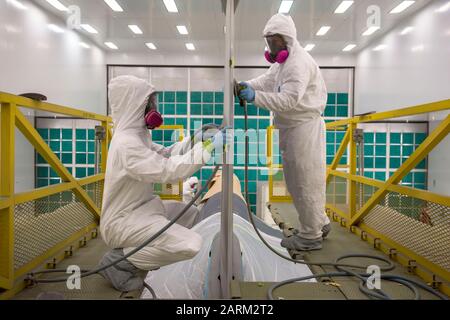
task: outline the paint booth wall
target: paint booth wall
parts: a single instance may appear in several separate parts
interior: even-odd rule
[[[442,12],[438,11],[447,1],[439,0],[431,3],[418,13],[407,19],[384,36],[378,39],[358,54],[356,64],[355,112],[360,113],[389,110],[449,99],[450,95],[449,85],[450,81],[450,11]],[[450,174],[448,168],[450,149],[450,137],[448,137],[428,156],[428,190],[450,196]],[[415,117],[419,120],[430,121],[430,130],[434,129],[449,111],[427,116]],[[385,45],[385,49],[378,51],[373,49],[380,45]],[[407,27],[412,27],[408,33],[401,35]]]
[[[65,22],[47,13],[30,1],[23,2],[26,7],[25,11],[19,9],[7,1],[0,1],[0,91],[16,94],[28,92],[38,92],[47,96],[49,102],[73,107],[93,112],[106,114],[106,76],[105,53],[100,49],[76,33],[65,28]],[[28,142],[20,133],[16,130],[16,192],[26,191],[34,188],[34,150]],[[64,29],[65,33],[55,33],[48,28],[48,24],[55,24]],[[34,122],[34,113],[24,109],[23,111],[30,121]],[[80,41],[90,45],[89,50],[80,46]]]

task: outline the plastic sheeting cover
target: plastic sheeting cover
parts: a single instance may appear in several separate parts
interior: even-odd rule
[[[199,253],[192,259],[176,263],[148,273],[145,281],[155,290],[158,299],[208,299],[206,290],[207,286],[209,255],[211,245],[215,236],[220,230],[220,213],[216,213],[191,228],[203,237],[203,244]],[[269,250],[259,239],[251,224],[234,213],[233,221],[235,233],[239,240],[242,252],[243,281],[256,281],[277,282],[286,280],[291,278],[312,275],[311,271],[307,266],[290,262],[279,257]],[[287,255],[287,251],[280,246],[280,239],[261,233],[271,246],[281,253]],[[143,293],[141,298],[152,299],[151,295],[146,288]]]

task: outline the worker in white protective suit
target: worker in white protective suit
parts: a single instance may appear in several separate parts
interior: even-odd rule
[[[297,250],[316,250],[322,248],[322,239],[326,237],[330,230],[330,221],[325,213],[326,189],[326,175],[325,124],[321,115],[325,109],[327,98],[327,90],[319,68],[315,61],[301,46],[297,39],[297,33],[295,25],[291,17],[283,14],[277,14],[271,17],[264,29],[263,34],[267,46],[266,59],[273,64],[266,73],[255,79],[240,84],[246,88],[239,93],[241,98],[259,107],[268,109],[274,113],[274,123],[280,134],[280,147],[282,155],[285,180],[299,217],[300,227],[297,234],[283,239],[282,244],[285,248]]]
[[[100,266],[104,266],[122,257],[151,237],[163,227],[185,207],[184,203],[175,201],[165,202],[153,193],[153,183],[176,183],[191,176],[209,160],[211,152],[223,143],[220,131],[208,141],[197,143],[191,148],[191,138],[187,137],[182,142],[176,143],[169,148],[153,143],[149,129],[154,129],[162,123],[162,117],[157,111],[157,94],[153,86],[145,81],[132,76],[121,76],[112,80],[109,85],[109,98],[114,124],[114,133],[108,154],[100,228],[103,239],[113,250],[107,253],[100,262]],[[149,270],[194,257],[200,249],[202,240],[198,234],[190,230],[199,211],[193,206],[179,221],[146,247],[118,264],[99,273],[110,281],[117,290],[124,291],[140,290],[143,285],[143,279],[137,274],[141,270]]]

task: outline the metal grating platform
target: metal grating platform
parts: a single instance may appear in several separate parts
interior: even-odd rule
[[[323,250],[313,251],[303,254],[305,261],[333,261],[339,256],[351,253],[358,253],[386,257],[383,253],[376,249],[368,243],[351,233],[348,229],[341,226],[336,222],[332,222],[332,230],[328,238],[323,242]],[[270,209],[273,214],[278,215],[290,226],[297,228],[299,224],[296,211],[292,203],[270,203]],[[333,280],[344,297],[348,299],[369,299],[358,290],[359,281],[351,278],[337,278]],[[407,288],[395,283],[382,281],[382,287],[386,292],[396,299],[412,299],[412,294]],[[419,282],[424,283],[422,279],[408,272],[406,268],[395,262],[396,268],[388,273],[407,277]],[[373,260],[365,259],[348,259],[344,262],[359,264],[368,264],[373,263]],[[337,271],[332,267],[318,267],[312,269],[313,273]],[[301,292],[308,289],[302,284],[296,284],[299,291],[295,297],[299,299],[305,295]],[[422,299],[438,299],[420,288]],[[321,298],[326,299],[328,295],[325,295]],[[249,299],[254,296],[244,296]],[[243,289],[242,292],[247,292]]]
[[[81,290],[68,290],[66,283],[46,284],[39,284],[33,287],[25,289],[13,298],[15,300],[32,300],[36,299],[43,293],[56,293],[63,294],[65,299],[86,300],[105,300],[128,299],[139,299],[141,292],[136,292],[122,293],[117,291],[104,279],[99,275],[94,275],[87,278],[82,279],[81,284]],[[103,255],[109,250],[101,238],[97,238],[88,241],[86,246],[75,251],[72,257],[67,258],[56,265],[56,269],[64,269],[71,265],[76,265],[83,269],[90,269],[95,267]],[[61,273],[57,275],[43,275],[43,278],[61,277]]]

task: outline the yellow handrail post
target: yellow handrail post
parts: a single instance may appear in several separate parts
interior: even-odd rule
[[[273,149],[273,126],[269,126],[267,129],[266,136],[267,142],[266,140],[267,146],[267,151],[266,149],[267,159],[268,172],[269,176],[268,178],[269,186],[269,201],[273,201],[273,169],[272,171],[273,160],[272,155]]]
[[[333,160],[333,161],[327,170],[327,177],[326,175],[327,182],[327,186],[330,181],[331,176],[329,172],[335,170],[338,166],[341,159],[347,148],[348,144],[350,140],[350,126],[346,131],[346,132],[340,146],[339,147]]]
[[[14,195],[14,188],[15,180],[14,176],[15,166],[15,119],[16,105],[12,103],[1,103],[0,138],[1,153],[0,166],[0,197],[12,199]],[[0,209],[0,288],[11,289],[13,285],[14,277],[14,201],[10,201],[7,207]]]
[[[448,115],[441,123],[401,166],[386,182],[383,187],[378,190],[357,213],[356,215],[351,217],[350,225],[354,225],[358,223],[377,205],[380,200],[388,192],[390,185],[395,185],[401,181],[403,177],[407,175],[420,161],[430,153],[433,148],[437,145],[447,136],[450,131],[450,115]]]
[[[42,138],[33,126],[23,115],[20,111],[16,110],[15,115],[15,122],[17,127],[28,140],[33,145],[37,151],[57,173],[61,177],[64,182],[75,182],[75,188],[73,191],[92,213],[99,217],[100,215],[100,210],[86,192],[53,152],[48,145]]]
[[[349,134],[350,153],[349,156],[350,162],[350,166],[349,171],[350,175],[356,175],[357,167],[357,150],[355,138],[354,134],[357,127],[357,123],[351,123],[348,130]],[[356,211],[356,203],[357,185],[355,181],[349,181],[350,185],[349,189],[349,211],[350,219],[355,215]]]

